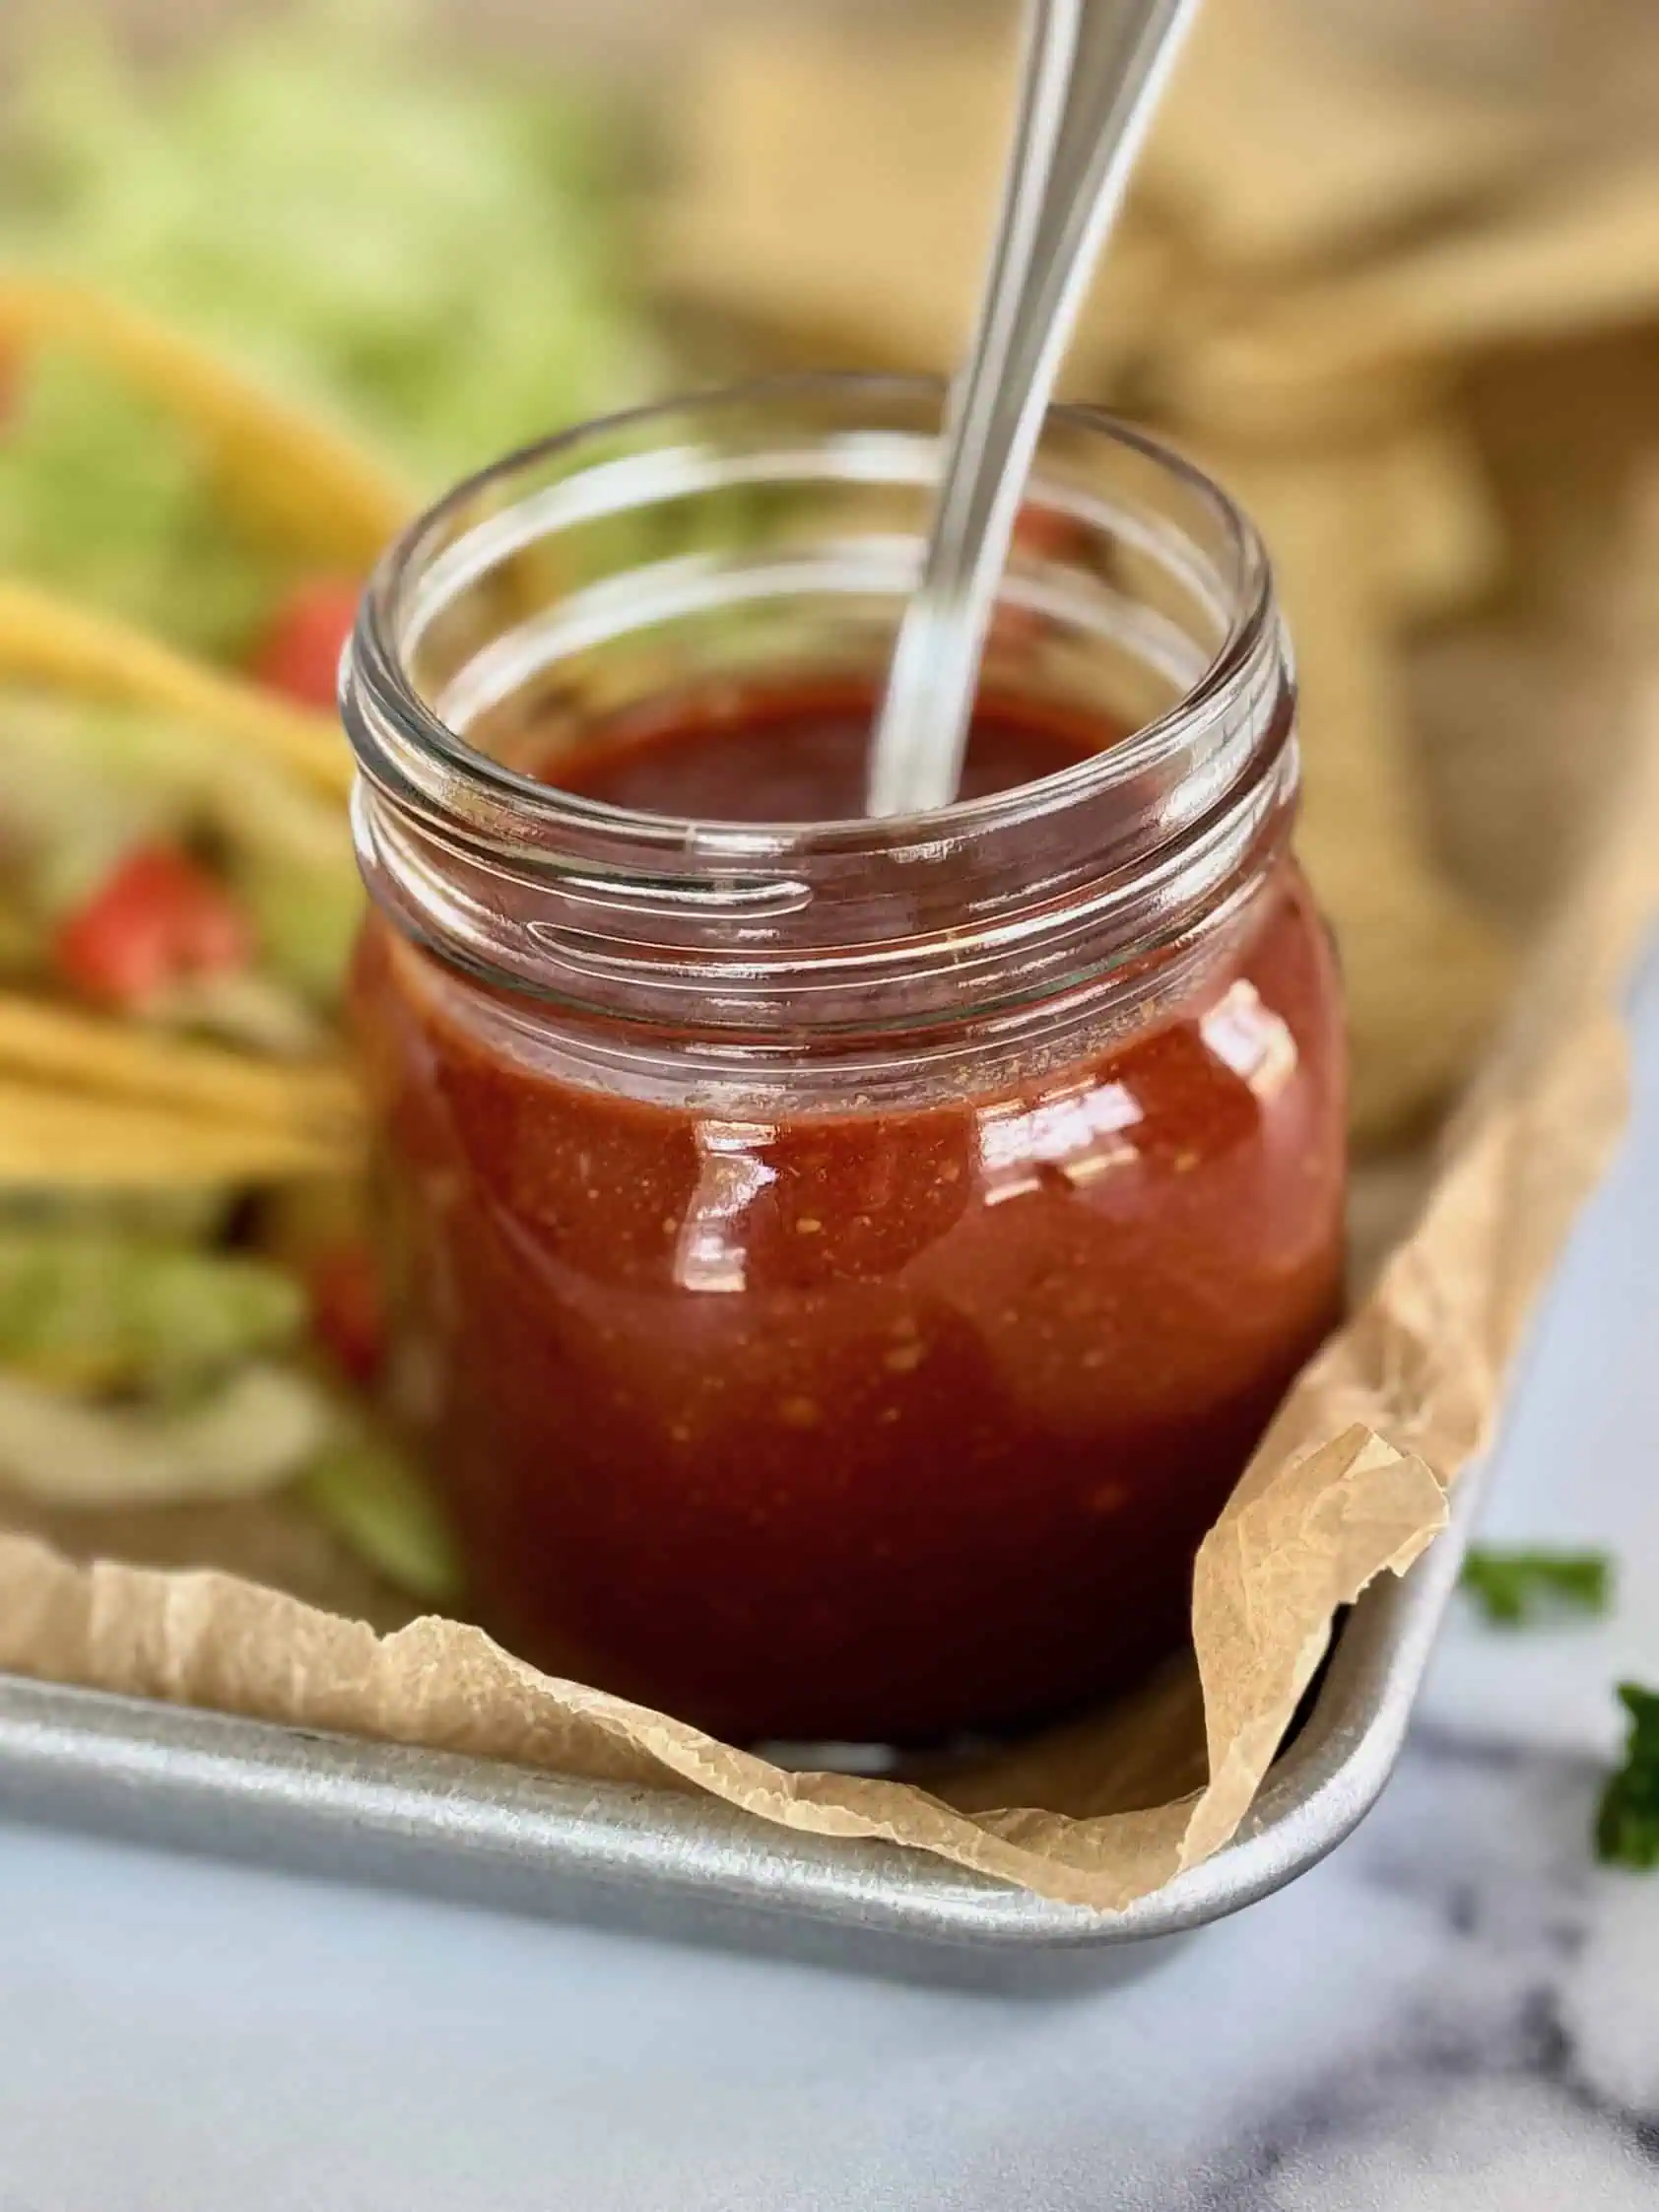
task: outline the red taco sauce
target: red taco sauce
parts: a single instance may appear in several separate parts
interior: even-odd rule
[[[934,1078],[922,1037],[911,1095],[807,1095],[755,1108],[707,1084],[590,1077],[523,1041],[560,1012],[472,979],[376,919],[356,968],[356,1011],[381,1134],[399,1399],[452,1507],[482,1619],[525,1656],[735,1737],[917,1741],[1042,1720],[1126,1684],[1184,1636],[1193,1557],[1288,1383],[1337,1316],[1342,1273],[1345,1106],[1339,997],[1328,939],[1294,860],[1278,852],[1206,959],[1176,990],[979,1078],[972,1058]],[[539,764],[565,790],[645,813],[743,822],[832,822],[860,812],[870,696],[805,685],[654,715]],[[1117,734],[1031,704],[983,705],[966,761],[965,797],[998,792],[1069,770]]]

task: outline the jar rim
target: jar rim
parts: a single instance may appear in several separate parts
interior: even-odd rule
[[[1136,454],[1202,503],[1221,531],[1230,619],[1204,668],[1165,708],[1105,749],[1033,781],[930,811],[890,817],[841,817],[816,822],[760,822],[647,812],[564,790],[493,759],[444,721],[410,680],[396,639],[400,604],[434,537],[489,489],[623,432],[822,396],[898,402],[937,399],[942,416],[947,384],[941,377],[864,372],[789,372],[681,395],[593,418],[515,448],[462,479],[407,525],[382,555],[365,589],[341,671],[342,713],[360,770],[369,780],[422,799],[394,756],[404,747],[487,806],[498,838],[506,808],[541,838],[564,826],[602,835],[608,831],[653,848],[660,864],[695,851],[697,868],[724,857],[748,861],[813,851],[846,853],[970,836],[1101,796],[1141,774],[1180,739],[1193,720],[1246,675],[1276,615],[1270,562],[1255,525],[1220,484],[1163,440],[1100,407],[1072,402],[1052,407],[1047,422]],[[374,713],[363,712],[360,686],[372,695]]]

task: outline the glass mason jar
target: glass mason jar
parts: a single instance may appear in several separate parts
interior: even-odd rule
[[[525,1656],[736,1736],[908,1741],[1033,1721],[1123,1684],[1184,1635],[1192,1558],[1284,1389],[1339,1309],[1345,1170],[1343,1043],[1330,945],[1288,847],[1297,780],[1292,673],[1260,543],[1221,491],[1156,443],[1094,411],[1057,410],[1048,426],[986,663],[983,695],[1016,722],[1089,733],[1061,771],[910,820],[691,819],[557,788],[562,764],[674,729],[742,728],[751,702],[830,690],[870,706],[915,570],[938,451],[940,391],[922,382],[788,379],[603,422],[512,456],[445,498],[391,550],[367,592],[345,677],[361,865],[373,900],[353,992],[378,1141],[393,1319],[392,1396],[453,1510],[481,1618]]]

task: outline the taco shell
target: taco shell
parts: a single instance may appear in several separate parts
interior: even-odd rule
[[[341,799],[350,791],[353,770],[349,748],[334,718],[292,705],[264,688],[198,661],[130,625],[32,584],[0,577],[0,683],[33,684],[164,713],[211,738],[238,743]]]
[[[85,287],[37,275],[0,275],[0,356],[26,359],[32,348],[52,345],[79,351],[121,374],[162,407],[186,419],[207,444],[226,504],[252,534],[321,570],[362,575],[417,508],[414,491],[347,434],[273,392],[227,363],[218,353],[148,315]]]

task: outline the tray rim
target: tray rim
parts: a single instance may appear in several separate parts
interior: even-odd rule
[[[699,1793],[588,1781],[462,1755],[319,1732],[199,1709],[0,1673],[0,1815],[315,1871],[359,1871],[392,1889],[416,1862],[514,1875],[512,1909],[558,1913],[560,1893],[574,1881],[721,1916],[781,1916],[986,1952],[1094,1951],[1174,1935],[1224,1917],[1285,1887],[1343,1842],[1377,1799],[1396,1761],[1480,1502],[1487,1462],[1466,1467],[1451,1493],[1448,1523],[1405,1576],[1382,1575],[1358,1601],[1339,1631],[1320,1691],[1296,1740],[1273,1768],[1238,1835],[1209,1859],[1120,1911],[1060,1904],[910,1847],[790,1831]]]

